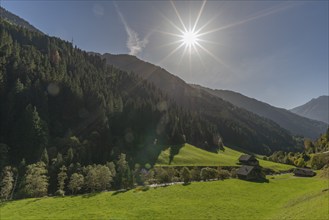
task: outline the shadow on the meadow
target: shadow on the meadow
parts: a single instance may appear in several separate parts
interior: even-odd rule
[[[118,190],[113,193],[112,196],[116,196],[116,195],[130,191],[130,189],[120,189],[122,190]]]

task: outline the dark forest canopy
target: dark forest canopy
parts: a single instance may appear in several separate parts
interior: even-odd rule
[[[43,149],[48,149],[49,161],[61,154],[65,157],[71,157],[71,161],[83,164],[102,163],[115,158],[121,153],[126,153],[131,163],[154,163],[163,146],[178,145],[187,142],[208,150],[215,150],[221,143],[221,138],[215,125],[199,116],[196,112],[186,111],[178,107],[155,87],[132,73],[128,73],[107,65],[100,57],[91,55],[75,47],[71,43],[35,32],[1,21],[0,40],[0,112],[1,124],[0,140],[2,152],[7,152],[2,159],[11,164],[18,164],[24,157],[27,163],[32,163],[40,160]]]

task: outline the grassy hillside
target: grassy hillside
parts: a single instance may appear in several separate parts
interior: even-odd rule
[[[185,144],[180,150],[178,154],[174,156],[173,160],[169,165],[170,153],[170,148],[166,149],[167,150],[162,151],[158,158],[156,165],[165,166],[171,165],[172,166],[236,166],[238,159],[243,153],[229,148],[225,147],[225,151],[221,151],[218,153],[212,153],[193,146],[189,144]],[[294,167],[289,165],[284,164],[276,163],[259,159],[261,166],[272,169],[277,171],[282,170],[288,170]]]
[[[94,195],[77,196],[58,198],[25,199],[1,204],[0,211],[2,220],[7,219],[125,219],[247,219],[327,219],[328,209],[328,191],[321,191],[328,187],[328,181],[317,177],[311,178],[299,178],[286,174],[281,176],[276,176],[267,183],[257,183],[244,181],[236,179],[229,179],[224,181],[204,182],[193,183],[187,186],[177,185],[152,189],[145,192],[133,190],[121,193],[106,192]]]

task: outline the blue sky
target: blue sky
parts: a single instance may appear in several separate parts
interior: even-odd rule
[[[16,1],[1,0],[1,6],[26,20],[45,33],[70,41],[73,39],[77,46],[88,51],[117,54],[131,53],[142,59],[160,66],[190,83],[198,84],[216,89],[226,89],[235,91],[279,107],[290,108],[303,104],[313,98],[323,95],[328,95],[328,1],[221,1],[208,1],[204,3],[200,1],[178,1],[172,4],[168,1]],[[196,26],[196,30],[205,27],[199,32],[205,34],[198,38],[198,42],[201,46],[196,45],[197,50],[193,49],[184,51],[185,45],[177,49],[181,44],[181,38],[174,35],[181,35],[177,28],[183,29],[182,22],[189,30],[189,26],[193,27],[201,8],[203,8]],[[175,8],[181,19],[176,15]]]

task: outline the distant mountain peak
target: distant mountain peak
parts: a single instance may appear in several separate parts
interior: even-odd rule
[[[295,114],[285,109],[280,108],[272,106],[264,102],[259,101],[256,99],[248,97],[236,92],[228,90],[216,90],[205,88],[201,86],[197,85],[192,85],[196,88],[202,89],[227,101],[238,107],[243,108],[258,115],[272,120],[277,123],[282,127],[289,131],[295,135],[300,135],[314,139],[326,131],[327,125],[317,118],[309,118],[302,115]],[[320,96],[325,98],[329,96]]]
[[[314,98],[308,102],[300,106],[294,108],[290,110],[292,112],[301,116],[316,120],[325,122],[325,123],[329,124],[329,96],[325,95],[323,95],[316,98]]]

